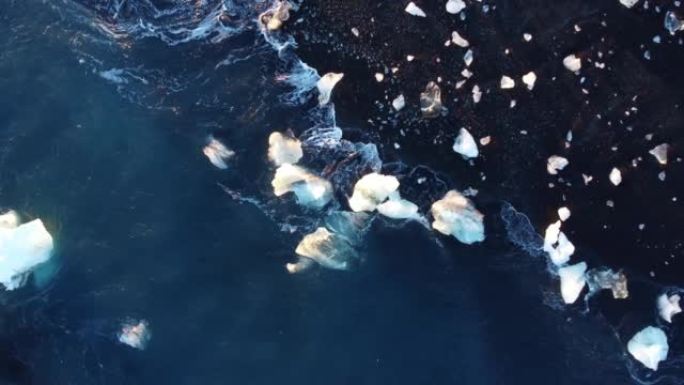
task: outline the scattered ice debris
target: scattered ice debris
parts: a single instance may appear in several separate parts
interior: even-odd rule
[[[587,265],[585,262],[581,262],[574,265],[565,266],[558,269],[558,273],[560,278],[561,290],[561,296],[566,304],[571,304],[575,302],[586,284],[586,280],[585,273],[587,269]]]
[[[676,294],[669,296],[664,293],[658,297],[657,302],[657,306],[660,317],[667,322],[670,323],[672,322],[672,317],[677,314],[682,312],[680,304],[680,296]]]
[[[480,102],[482,95],[482,93],[479,86],[478,85],[474,85],[472,89],[472,95],[474,103],[476,104]]]
[[[505,75],[501,77],[500,84],[500,88],[503,89],[513,89],[515,86],[515,81],[511,78]]]
[[[631,8],[638,3],[639,0],[619,0],[620,3],[624,6],[628,8]]]
[[[478,148],[476,143],[473,137],[466,128],[461,128],[458,135],[455,140],[452,148],[454,152],[461,154],[465,159],[476,158],[479,154]]]
[[[428,118],[434,118],[442,114],[446,109],[443,107],[441,97],[441,91],[438,85],[434,81],[430,81],[426,86],[425,91],[420,94],[420,102],[421,110],[423,117]]]
[[[559,219],[563,222],[565,222],[571,215],[571,211],[566,207],[562,207],[557,210],[559,217]]]
[[[456,31],[453,31],[451,41],[455,44],[461,47],[465,48],[469,46],[469,41],[464,38]]]
[[[417,6],[414,2],[410,2],[406,7],[404,11],[414,16],[422,17],[426,17],[427,16],[423,10]]]
[[[621,271],[615,272],[613,270],[606,268],[599,269],[591,269],[586,275],[589,288],[591,293],[604,289],[611,289],[614,299],[624,299],[628,298],[629,294],[626,275]]]
[[[289,18],[289,12],[292,8],[292,5],[287,1],[281,1],[279,0],[275,2],[274,6],[259,16],[259,19],[262,25],[269,31],[274,31],[280,29],[286,20],[287,21]]]
[[[352,259],[358,258],[356,252],[346,238],[323,227],[319,227],[312,233],[305,235],[296,248],[295,253],[299,256],[298,263],[286,263],[286,269],[291,273],[297,273],[307,269],[315,262],[326,268],[337,270],[348,270],[351,266]]]
[[[287,163],[291,164],[295,164],[303,157],[303,152],[301,142],[297,139],[279,132],[274,132],[270,134],[268,141],[269,145],[268,152],[268,157],[277,167]]]
[[[523,76],[522,79],[523,83],[527,85],[527,87],[530,91],[534,88],[537,78],[536,74],[532,71]]]
[[[405,98],[403,94],[401,94],[392,101],[392,107],[397,111],[399,111],[405,107]]]
[[[461,242],[467,244],[472,244],[476,242],[481,242],[485,239],[483,218],[484,217],[475,207],[471,201],[456,190],[449,190],[442,199],[433,203],[431,207],[431,212],[434,219],[432,227],[439,232],[446,235],[451,235]]]
[[[384,175],[376,173],[370,173],[365,175],[355,183],[353,194],[348,200],[350,208],[355,212],[366,211],[374,211],[378,205],[382,203],[389,198],[391,194],[395,193],[399,187],[399,182],[397,178],[393,176]]]
[[[383,81],[384,80],[384,76],[383,74],[378,72],[379,73],[375,73],[374,78],[375,76],[375,79],[378,83]]]
[[[616,186],[620,185],[622,181],[622,175],[620,170],[616,168],[613,168],[610,173],[609,175],[609,179],[612,184]]]
[[[213,165],[220,169],[227,169],[228,167],[226,161],[233,157],[235,154],[235,152],[229,149],[222,143],[216,139],[211,136],[207,145],[203,149],[203,153],[209,160]]]
[[[408,200],[390,197],[390,199],[378,205],[377,210],[380,214],[393,219],[417,219],[421,216],[418,213],[418,206]]]
[[[658,369],[659,363],[667,358],[669,348],[666,335],[660,328],[649,326],[636,333],[630,340],[627,345],[627,350],[632,356],[646,367],[654,371]]]
[[[564,233],[560,230],[562,221],[558,220],[547,227],[545,231],[543,250],[546,252],[554,265],[561,266],[569,261],[570,257],[574,254],[575,248]]]
[[[118,335],[118,341],[135,349],[144,350],[151,338],[151,334],[149,330],[149,326],[148,322],[144,320],[138,321],[130,321],[123,324],[121,330]]]
[[[656,146],[652,149],[649,152],[649,154],[653,155],[656,159],[661,165],[667,165],[668,161],[668,154],[669,146],[666,142]]]
[[[41,220],[37,219],[20,225],[18,215],[12,210],[0,216],[0,283],[8,290],[13,290],[23,286],[31,272],[39,265],[48,261],[51,257],[53,249],[53,239]]]
[[[566,68],[570,71],[575,73],[579,71],[580,70],[582,66],[582,62],[580,58],[573,54],[567,56],[563,59],[563,63]]]
[[[305,206],[315,208],[320,208],[326,205],[332,199],[332,186],[330,182],[325,179],[314,174],[301,167],[285,163],[276,170],[275,175],[271,183],[274,189],[274,195],[281,196],[290,192],[294,193],[299,204]]]
[[[551,175],[557,175],[559,171],[563,170],[567,166],[569,165],[569,161],[565,158],[557,155],[553,155],[548,158],[547,163],[547,172]]]
[[[318,81],[316,85],[319,92],[318,100],[320,105],[324,105],[329,103],[332,91],[336,84],[344,77],[344,73],[328,73],[321,77]]]
[[[446,11],[451,14],[457,14],[463,10],[466,6],[466,5],[463,0],[448,0],[446,4]]]
[[[676,32],[684,30],[684,20],[679,19],[675,13],[671,11],[668,11],[665,16],[664,23],[665,28],[669,31],[671,35],[674,35]]]

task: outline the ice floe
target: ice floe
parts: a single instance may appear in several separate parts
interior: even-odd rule
[[[458,46],[465,48],[469,46],[469,41],[464,38],[456,31],[453,31],[451,41]]]
[[[19,224],[19,219],[14,210],[1,215],[0,236],[0,283],[8,290],[13,290],[23,286],[31,272],[41,264],[46,262],[51,258],[53,250],[53,239],[40,219],[35,219],[27,223]]]
[[[621,271],[615,272],[608,268],[601,268],[599,269],[591,269],[586,275],[589,288],[591,293],[604,289],[608,289],[612,291],[613,298],[618,299],[624,299],[628,298],[629,294],[626,275]]]
[[[558,220],[547,227],[545,231],[543,250],[546,252],[554,265],[560,266],[568,262],[570,258],[575,252],[575,247],[561,230],[561,221]]]
[[[312,233],[305,235],[296,248],[295,253],[299,256],[298,263],[288,263],[286,267],[289,273],[297,273],[309,268],[313,261],[326,268],[337,270],[347,270],[351,267],[350,263],[356,258],[357,254],[348,240],[324,227],[319,227]]]
[[[566,207],[562,207],[557,210],[559,217],[559,218],[562,222],[566,221],[571,215],[571,211]]]
[[[290,192],[294,193],[299,204],[305,206],[315,208],[320,208],[326,205],[332,198],[332,186],[330,182],[323,178],[312,173],[301,167],[285,163],[278,168],[272,181],[275,196],[281,196]]]
[[[467,129],[461,127],[459,134],[456,138],[452,147],[453,151],[462,155],[465,159],[476,158],[479,154],[478,148],[476,143],[473,137]]]
[[[663,143],[656,146],[649,151],[649,155],[650,154],[655,157],[658,162],[662,165],[667,165],[668,161],[668,154],[669,146],[667,143]]]
[[[235,155],[235,152],[229,149],[221,142],[214,138],[210,137],[207,145],[203,149],[204,154],[214,166],[220,169],[224,169],[228,168],[228,164],[226,162]]]
[[[503,89],[513,89],[515,86],[515,80],[508,76],[505,75],[501,77],[500,83],[500,88]]]
[[[390,197],[390,199],[378,205],[377,210],[380,214],[393,219],[416,219],[420,218],[417,205],[407,200],[399,198],[394,198]]]
[[[399,111],[405,107],[405,98],[403,94],[398,96],[392,101],[392,107],[397,111]]]
[[[563,170],[567,166],[569,165],[569,161],[565,158],[557,155],[551,155],[547,160],[547,172],[552,175],[557,175],[559,171]]]
[[[409,13],[411,15],[421,17],[425,17],[427,16],[424,11],[413,2],[409,2],[405,9],[405,12]]]
[[[558,269],[558,274],[560,278],[561,292],[561,296],[566,304],[571,304],[576,301],[586,284],[586,280],[585,273],[587,269],[587,265],[584,261],[576,264],[562,267]]]
[[[661,318],[667,322],[671,324],[673,316],[677,314],[682,312],[680,301],[681,297],[676,294],[668,296],[665,292],[657,298],[657,304],[658,312]]]
[[[451,14],[456,14],[460,13],[463,9],[465,9],[466,5],[463,0],[448,0],[445,6],[446,7],[446,11]]]
[[[327,73],[319,79],[316,85],[319,93],[318,100],[320,105],[324,105],[330,102],[331,95],[332,91],[336,84],[344,77],[344,73]]]
[[[627,345],[627,350],[632,356],[646,367],[654,371],[658,369],[659,363],[667,358],[669,348],[667,338],[664,332],[660,328],[649,326],[636,333],[630,340]]]
[[[537,78],[536,74],[532,71],[531,71],[524,75],[523,74],[522,80],[524,84],[526,84],[527,87],[530,91],[534,88]]]
[[[295,164],[302,158],[303,154],[301,142],[297,139],[281,133],[279,132],[272,132],[268,139],[269,146],[268,151],[268,157],[277,167],[287,163],[291,164]]]
[[[395,193],[399,187],[399,182],[397,178],[393,176],[384,175],[376,173],[370,173],[365,175],[355,183],[353,194],[348,200],[350,208],[355,212],[367,211],[370,212],[375,210],[377,206],[389,198],[391,194]]]
[[[582,66],[582,62],[580,58],[573,54],[566,56],[563,60],[563,64],[565,68],[572,72],[579,72]]]
[[[148,322],[143,320],[137,322],[135,321],[125,323],[118,335],[118,341],[135,349],[144,350],[151,338]]]
[[[620,170],[616,168],[613,168],[610,173],[609,175],[609,179],[612,184],[616,186],[620,185],[622,181],[622,175]]]
[[[441,115],[445,109],[442,104],[441,95],[441,90],[435,81],[430,81],[426,86],[425,90],[420,95],[420,102],[421,110],[423,117],[428,118],[434,118]]]
[[[442,199],[433,203],[431,207],[431,212],[434,219],[432,227],[439,232],[446,235],[451,235],[461,242],[467,244],[471,244],[477,242],[482,242],[485,238],[484,222],[483,221],[484,216],[478,211],[470,200],[456,190],[449,190]]]

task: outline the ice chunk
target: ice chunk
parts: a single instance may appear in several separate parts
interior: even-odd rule
[[[610,173],[609,175],[609,179],[612,184],[616,186],[618,186],[622,181],[622,175],[619,169],[615,168],[613,168]]]
[[[422,17],[426,17],[426,15],[424,11],[420,8],[413,2],[411,2],[406,6],[405,11],[408,13],[414,16]]]
[[[577,55],[572,54],[567,56],[563,59],[563,63],[566,68],[567,69],[572,72],[577,72],[581,69],[582,65],[581,59],[576,56]]]
[[[452,37],[451,41],[455,44],[461,47],[465,48],[469,46],[469,41],[464,38],[456,31],[452,31]]]
[[[476,104],[480,102],[482,95],[482,93],[479,86],[478,85],[474,85],[472,89],[472,94],[473,102]]]
[[[619,0],[620,3],[624,6],[628,8],[631,8],[638,3],[639,0]]]
[[[301,142],[297,139],[283,134],[279,132],[274,132],[270,134],[268,141],[269,142],[268,155],[269,158],[275,165],[280,166],[287,163],[291,164],[295,164],[303,157],[303,152]]]
[[[656,159],[661,165],[667,165],[668,161],[668,154],[669,146],[666,142],[656,146],[652,149],[649,152],[649,154],[653,155]]]
[[[570,210],[566,207],[562,207],[558,209],[557,212],[561,221],[566,221],[571,215],[571,214]]]
[[[448,0],[446,4],[446,11],[451,14],[457,14],[463,10],[466,6],[466,5],[463,0]]]
[[[274,5],[274,6],[259,16],[259,19],[262,25],[269,31],[274,31],[280,29],[286,20],[287,21],[289,18],[289,12],[292,8],[292,5],[287,1],[283,1],[277,0]]]
[[[558,273],[560,278],[561,288],[561,294],[563,299],[566,304],[571,304],[575,302],[579,296],[586,283],[585,273],[587,269],[587,265],[584,261],[573,265],[566,266],[559,268]]]
[[[663,294],[658,297],[657,302],[657,306],[659,314],[663,320],[669,323],[673,322],[672,321],[672,317],[677,314],[682,312],[680,304],[680,296],[676,294],[669,296],[667,294]]]
[[[568,164],[569,166],[569,161],[565,158],[557,155],[553,155],[547,159],[547,172],[552,175],[557,175],[559,171],[564,169]]]
[[[507,76],[503,75],[500,81],[500,88],[503,89],[513,89],[515,86],[515,81],[511,78]]]
[[[332,186],[330,182],[310,172],[304,168],[285,163],[278,168],[272,181],[275,196],[281,196],[292,191],[297,198],[297,202],[301,205],[314,208],[320,208],[326,205],[332,198]]]
[[[19,224],[19,217],[17,213],[13,210],[9,210],[9,211],[5,213],[0,215],[0,229],[12,229],[16,228]]]
[[[210,137],[207,145],[203,149],[203,153],[209,160],[213,165],[220,169],[226,169],[228,166],[226,162],[235,155],[235,152],[229,149],[222,143],[216,139]]]
[[[324,105],[329,103],[332,91],[336,84],[344,77],[344,73],[328,73],[321,77],[318,81],[316,85],[319,92],[318,100],[320,105]]]
[[[668,11],[665,16],[664,23],[665,28],[669,31],[671,35],[674,35],[676,32],[684,30],[684,20],[679,19],[675,13],[671,11]]]
[[[441,91],[438,85],[434,81],[430,81],[426,86],[425,91],[420,94],[420,100],[421,110],[423,117],[428,118],[434,118],[442,114],[445,109],[442,104],[441,95]]]
[[[346,270],[351,268],[351,263],[357,256],[356,252],[345,238],[323,227],[319,227],[312,233],[305,235],[296,248],[295,252],[300,258],[296,264],[287,264],[286,267],[290,273],[294,273],[302,271],[311,265],[311,260],[326,268],[338,270]]]
[[[405,107],[405,99],[403,94],[395,98],[392,102],[392,106],[397,112]]]
[[[476,158],[479,154],[478,148],[476,143],[473,137],[466,128],[461,128],[458,137],[456,138],[452,148],[454,152],[461,154],[465,159]]]
[[[587,274],[587,282],[591,293],[596,292],[602,289],[611,289],[614,299],[626,299],[629,295],[626,276],[622,271],[614,272],[613,270],[606,268],[602,268],[600,269],[592,269]]]
[[[378,205],[384,202],[393,193],[399,188],[399,182],[396,177],[384,175],[376,173],[365,174],[355,185],[352,196],[349,200],[349,206],[354,212],[367,211],[374,211]]]
[[[137,322],[133,321],[128,322],[123,325],[121,330],[118,335],[119,342],[139,350],[144,350],[151,338],[151,334],[149,330],[148,321],[142,320]]]
[[[0,282],[8,290],[13,290],[22,286],[31,272],[39,265],[48,261],[51,257],[53,249],[53,239],[44,226],[40,218],[17,226],[18,220],[14,212],[10,212],[3,215],[3,226],[0,226]]]
[[[522,79],[523,83],[526,84],[528,89],[531,90],[534,88],[537,78],[536,74],[532,71],[523,76]]]
[[[470,244],[483,241],[485,239],[483,218],[484,217],[475,207],[471,201],[456,190],[450,190],[442,199],[437,201],[432,204],[431,211],[434,221],[431,227],[443,234],[453,236],[461,242],[466,244]]]
[[[634,335],[627,345],[627,350],[632,356],[646,367],[654,371],[658,369],[659,363],[667,358],[669,348],[666,335],[660,328],[649,326]]]
[[[420,217],[418,213],[418,206],[407,200],[399,198],[400,199],[391,199],[384,202],[377,206],[377,211],[384,216],[395,219],[416,219]]]
[[[575,252],[575,248],[574,246],[560,229],[561,225],[561,221],[559,220],[548,226],[545,232],[544,243],[543,249],[549,256],[554,265],[560,266],[568,262],[570,258]]]

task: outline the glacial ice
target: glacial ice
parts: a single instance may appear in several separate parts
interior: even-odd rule
[[[297,139],[283,134],[279,132],[274,132],[270,134],[268,141],[269,142],[268,155],[269,158],[277,167],[287,163],[291,164],[295,164],[302,158],[303,154],[301,142]]]
[[[425,90],[420,95],[420,101],[421,111],[424,118],[434,118],[441,115],[445,110],[442,104],[441,95],[441,91],[438,85],[434,81],[430,81],[426,86]]]
[[[577,72],[581,69],[582,65],[581,59],[576,56],[577,55],[572,54],[567,56],[563,59],[563,63],[565,67],[565,68],[572,72]]]
[[[135,349],[144,350],[151,338],[151,335],[147,321],[143,320],[137,322],[134,321],[125,323],[118,335],[118,341]]]
[[[579,296],[586,283],[585,273],[587,269],[587,265],[585,262],[581,262],[574,265],[565,266],[558,269],[558,274],[560,278],[561,288],[561,296],[566,304],[571,304],[575,302]]]
[[[420,217],[418,213],[418,206],[407,200],[399,198],[395,199],[390,198],[390,199],[378,205],[377,210],[380,214],[393,219],[416,219]]]
[[[479,154],[478,148],[476,143],[473,137],[467,129],[461,127],[459,134],[455,140],[452,148],[454,152],[461,154],[465,159],[476,158]]]
[[[39,265],[48,261],[51,257],[53,249],[53,239],[39,218],[23,224],[19,224],[19,219],[15,212],[11,211],[0,216],[0,282],[8,290],[13,290],[22,286],[31,272]]]
[[[357,257],[356,252],[346,239],[330,231],[324,227],[319,227],[312,233],[305,235],[296,248],[295,252],[299,257],[298,263],[290,263],[285,266],[290,273],[294,273],[302,271],[311,265],[310,260],[315,262],[326,268],[338,270],[348,270],[351,266],[351,261]]]
[[[426,15],[424,11],[420,8],[413,2],[411,2],[406,6],[405,11],[406,12],[414,16],[422,17],[426,17]]]
[[[668,154],[669,146],[667,143],[663,143],[656,146],[652,149],[649,152],[649,154],[653,155],[656,159],[661,165],[667,165],[668,161]]]
[[[608,268],[601,268],[599,269],[592,269],[587,272],[586,276],[590,292],[594,293],[602,289],[611,289],[614,299],[626,299],[629,295],[627,284],[627,276],[621,271],[615,272]]]
[[[448,0],[445,7],[446,7],[446,11],[451,14],[457,14],[463,10],[466,6],[466,5],[463,0]]]
[[[654,371],[658,369],[659,363],[667,358],[669,348],[667,338],[664,332],[660,328],[649,326],[636,333],[630,340],[627,345],[627,350],[632,356],[646,367]]]
[[[546,251],[554,265],[560,266],[568,262],[570,258],[575,252],[575,248],[574,246],[560,229],[562,221],[558,220],[547,227],[545,233],[543,250]]]
[[[318,100],[320,105],[324,105],[330,102],[331,95],[332,91],[336,84],[344,77],[344,73],[327,73],[318,80],[316,86],[319,92]]]
[[[399,188],[399,182],[397,178],[393,176],[384,175],[376,173],[370,173],[365,175],[356,182],[353,193],[348,202],[351,209],[356,212],[365,211],[374,211],[378,205],[384,202],[393,193]]]
[[[472,244],[476,242],[482,242],[485,238],[483,216],[475,207],[471,201],[456,190],[449,190],[442,199],[432,203],[431,212],[434,219],[432,227],[439,232],[446,235],[452,235],[461,242],[467,244]]]
[[[680,296],[676,294],[669,296],[664,293],[658,297],[657,302],[657,306],[660,317],[667,322],[670,323],[672,322],[672,317],[677,314],[682,312],[680,304]]]
[[[214,138],[210,137],[207,145],[203,149],[204,154],[214,166],[220,169],[224,169],[228,168],[227,161],[235,155],[235,152],[229,149],[221,142]]]
[[[281,196],[290,192],[294,193],[299,204],[305,206],[315,208],[320,208],[326,205],[332,198],[332,186],[330,182],[312,173],[301,167],[286,163],[282,165],[276,170],[275,175],[271,183],[274,189],[274,195]]]
[[[568,164],[569,166],[569,161],[565,158],[557,155],[553,155],[548,158],[547,163],[547,172],[551,175],[557,175],[559,171],[564,169]]]

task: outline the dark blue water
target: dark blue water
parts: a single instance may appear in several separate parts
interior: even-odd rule
[[[351,384],[624,384],[631,381],[624,346],[601,314],[557,307],[557,283],[545,272],[543,263],[508,244],[503,226],[495,224],[498,211],[487,213],[492,225],[491,243],[473,248],[437,238],[420,225],[377,220],[364,237],[361,266],[347,273],[318,269],[292,276],[284,268],[303,232],[315,225],[318,214],[303,211],[291,201],[276,201],[270,191],[271,167],[266,158],[266,138],[271,131],[291,128],[300,132],[312,126],[311,105],[289,106],[282,100],[293,89],[275,78],[292,68],[292,57],[279,57],[252,22],[265,5],[259,2],[225,2],[225,26],[204,37],[176,31],[180,28],[194,28],[218,2],[197,2],[193,17],[190,2],[156,4],[158,10],[175,9],[173,16],[152,12],[148,2],[89,2],[25,0],[7,2],[0,16],[0,206],[18,210],[25,218],[41,217],[55,239],[55,274],[47,283],[1,294],[0,339],[0,383],[15,384]],[[146,350],[134,350],[115,340],[122,321],[145,318],[153,336]],[[227,171],[215,169],[200,151],[211,133],[238,153]],[[102,32],[102,25],[136,24],[138,19],[157,24],[162,31],[155,35],[126,27],[124,38]]]

